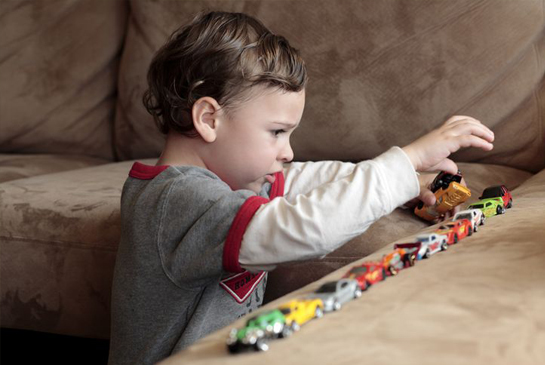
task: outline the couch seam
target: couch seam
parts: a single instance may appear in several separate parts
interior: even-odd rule
[[[84,244],[71,241],[66,241],[44,240],[23,237],[11,236],[6,236],[0,235],[0,243],[4,243],[4,240],[26,241],[30,241],[30,242],[53,246],[56,244],[64,245],[66,247],[84,249],[91,249],[96,250],[96,249],[104,251],[117,252],[117,248],[109,248],[101,246],[95,245],[97,246],[92,246],[88,244]]]

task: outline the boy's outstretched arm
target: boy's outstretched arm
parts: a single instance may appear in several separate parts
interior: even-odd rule
[[[351,164],[350,169],[340,168],[338,176],[331,176],[331,181],[320,185],[304,194],[300,194],[289,199],[276,199],[260,207],[246,229],[241,243],[238,261],[242,267],[252,270],[269,269],[279,263],[323,256],[362,233],[373,223],[407,201],[418,196],[421,190],[415,171],[426,171],[440,169],[456,173],[457,167],[447,156],[463,147],[479,147],[489,151],[492,147],[493,133],[475,119],[467,117],[453,117],[440,127],[402,149],[394,148],[374,159],[356,164]]]

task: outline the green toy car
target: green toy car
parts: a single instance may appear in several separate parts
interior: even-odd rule
[[[250,318],[247,322],[246,326],[240,329],[232,329],[227,340],[227,344],[229,352],[236,353],[247,350],[264,351],[268,350],[267,340],[275,338],[280,338],[289,336],[294,331],[286,323],[286,319],[283,313],[279,309],[275,309]]]
[[[469,205],[467,209],[480,209],[483,213],[485,217],[488,217],[505,213],[505,209],[503,201],[501,197],[496,197],[494,198],[484,199],[477,202]]]

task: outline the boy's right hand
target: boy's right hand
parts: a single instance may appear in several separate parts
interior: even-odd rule
[[[494,134],[491,130],[475,119],[467,116],[453,116],[445,122],[442,126],[418,139],[405,147],[403,149],[411,161],[416,171],[446,171],[452,174],[456,174],[458,170],[456,164],[447,157],[461,148],[477,147],[489,152],[493,148]]]

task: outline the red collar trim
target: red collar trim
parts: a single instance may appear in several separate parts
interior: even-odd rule
[[[132,167],[129,173],[129,176],[135,178],[143,180],[150,180],[154,178],[169,167],[171,166],[167,165],[155,166],[150,165],[146,165],[139,162],[135,162]]]

